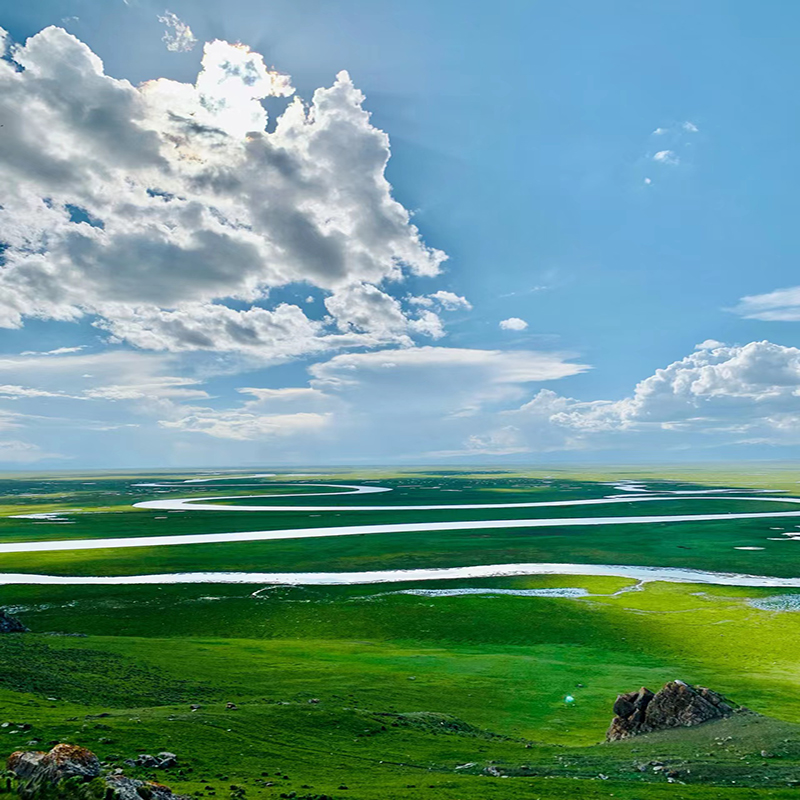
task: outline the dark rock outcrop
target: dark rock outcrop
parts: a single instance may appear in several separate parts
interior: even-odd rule
[[[26,797],[49,796],[47,786],[55,786],[63,780],[74,779],[87,782],[100,778],[111,791],[115,800],[189,800],[189,798],[174,794],[170,788],[159,783],[129,778],[117,770],[112,774],[102,775],[100,762],[96,755],[86,748],[68,744],[58,744],[48,752],[15,752],[8,758],[7,767],[29,789],[19,793]],[[176,759],[173,753],[162,753],[162,762]]]
[[[20,621],[16,618],[12,616],[2,609],[0,609],[0,634],[5,633],[21,633],[28,632],[29,629]]]
[[[641,732],[646,723],[646,711],[655,694],[643,686],[639,691],[618,695],[613,707],[613,711],[615,715],[607,734],[607,741],[625,738]]]
[[[736,710],[721,695],[704,687],[689,685],[679,679],[668,683],[657,694],[644,687],[637,691],[619,695],[614,704],[613,710],[615,715],[607,732],[606,739],[612,741],[628,738],[639,734],[671,728],[694,726],[712,720],[729,716]]]

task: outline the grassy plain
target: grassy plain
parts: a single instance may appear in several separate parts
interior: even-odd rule
[[[137,769],[196,797],[228,797],[234,784],[253,798],[326,794],[338,798],[640,798],[787,798],[797,796],[800,768],[800,614],[761,610],[750,603],[785,590],[651,583],[637,589],[632,581],[563,575],[364,586],[278,587],[239,585],[89,586],[1,586],[0,603],[23,619],[34,633],[0,637],[0,703],[2,755],[30,742],[69,741],[89,746],[110,763],[163,749],[178,753],[179,766],[165,773]],[[195,570],[308,571],[547,561],[676,566],[796,577],[798,542],[777,539],[794,521],[733,520],[717,522],[409,534],[0,556],[3,571],[112,575]],[[65,483],[48,477],[3,481],[0,541],[147,535],[477,517],[399,511],[381,515],[344,509],[351,504],[504,502],[601,497],[615,491],[604,483],[621,476],[417,473],[350,474],[301,479],[353,483],[369,479],[395,488],[392,493],[275,502],[343,505],[342,511],[314,518],[297,513],[197,512],[169,514],[129,508],[138,499],[259,493],[263,490],[224,483],[183,485],[164,494],[133,485],[153,476],[75,476]],[[755,711],[695,729],[656,734],[610,745],[602,743],[616,693],[648,685],[653,689],[674,678],[708,685]],[[426,596],[408,591],[480,587],[490,589],[584,588],[590,594],[575,599],[500,595]],[[633,503],[631,513],[703,513],[712,502]],[[58,510],[71,525],[10,517]],[[708,482],[674,475],[669,488],[708,486]],[[776,511],[776,504],[741,503],[749,511]],[[737,551],[736,546],[762,546],[764,551]],[[568,509],[547,509],[547,515],[577,513]],[[735,499],[717,505],[737,509]]]

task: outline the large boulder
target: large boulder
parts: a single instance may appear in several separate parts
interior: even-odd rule
[[[80,746],[68,744],[58,744],[49,751],[41,760],[41,766],[56,780],[78,777],[90,780],[100,775],[100,762],[98,758],[92,751]]]
[[[25,752],[19,751],[12,753],[7,762],[7,768],[22,780],[37,779],[44,777],[55,783],[63,779],[77,777],[90,780],[100,775],[100,762],[96,755],[86,748],[68,744],[58,744],[48,752]]]
[[[644,687],[636,692],[619,695],[613,706],[614,716],[606,736],[607,741],[614,741],[649,732],[671,728],[695,726],[711,720],[730,716],[735,709],[723,696],[704,687],[690,685],[677,679],[668,683],[655,694]]]
[[[29,629],[21,622],[16,618],[12,616],[2,609],[0,609],[0,634],[5,633],[21,633],[28,632]]]

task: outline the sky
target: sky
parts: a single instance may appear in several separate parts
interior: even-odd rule
[[[284,0],[38,0],[34,3],[0,1],[0,469],[179,468],[300,465],[629,463],[785,460],[800,456],[800,285],[795,196],[800,177],[797,36],[800,8],[784,2],[587,2]]]

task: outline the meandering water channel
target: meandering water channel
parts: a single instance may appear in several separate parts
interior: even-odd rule
[[[320,585],[382,583],[534,575],[579,575],[629,578],[641,581],[662,581],[760,587],[800,588],[800,579],[716,572],[680,568],[566,563],[526,563],[432,569],[297,573],[231,572],[204,572],[124,576],[61,576],[26,574],[0,574],[0,584],[140,584],[193,583],[255,583]],[[339,526],[239,532],[17,542],[0,544],[0,553],[20,553],[108,549],[343,536],[442,531],[716,521],[746,519],[794,518],[800,516],[800,511],[785,510],[772,512],[753,512],[553,518],[422,522]],[[311,513],[366,511],[396,512],[401,511],[480,510],[606,505],[618,503],[687,500],[743,500],[799,504],[800,497],[765,496],[756,490],[714,490],[717,496],[692,490],[650,494],[646,489],[625,489],[626,494],[593,499],[512,503],[409,505],[232,505],[224,501],[248,499],[372,494],[392,491],[378,486],[303,483],[303,487],[343,489],[339,492],[298,493],[191,498],[166,498],[135,503],[138,508],[176,512],[196,511],[215,512],[280,512],[293,511]],[[173,488],[182,484],[148,484]],[[198,483],[196,478],[182,483]]]

